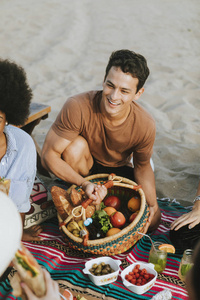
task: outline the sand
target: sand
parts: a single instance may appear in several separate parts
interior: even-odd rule
[[[149,78],[145,85],[145,92],[139,100],[141,105],[147,109],[156,120],[157,132],[153,157],[155,168],[155,173],[157,196],[186,201],[191,201],[195,194],[199,179],[200,167],[200,155],[199,151],[200,141],[200,97],[200,7],[199,0],[103,0],[18,0],[1,0],[0,5],[0,58],[8,58],[22,65],[27,73],[28,80],[34,94],[33,101],[50,105],[52,110],[48,118],[40,123],[34,130],[34,136],[37,142],[42,146],[46,134],[66,99],[73,94],[93,89],[101,89],[106,64],[112,51],[120,49],[131,49],[146,56],[151,73]]]

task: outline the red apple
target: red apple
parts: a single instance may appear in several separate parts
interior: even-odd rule
[[[129,218],[129,221],[131,224],[136,217],[138,213],[138,212],[139,211],[135,212],[132,214],[131,215]]]
[[[112,214],[111,214],[110,218],[111,224],[114,226],[112,227],[119,228],[120,228],[125,224],[126,220],[124,216],[121,212],[117,211],[115,212]]]
[[[105,206],[114,207],[117,211],[120,207],[121,203],[120,199],[116,196],[108,196],[108,197],[104,199],[104,202]]]

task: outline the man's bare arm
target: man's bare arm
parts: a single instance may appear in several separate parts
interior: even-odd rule
[[[142,164],[134,163],[134,176],[137,183],[141,185],[143,190],[145,194],[146,199],[149,206],[150,212],[149,218],[145,229],[146,232],[147,230],[150,225],[150,229],[153,230],[157,227],[160,221],[161,215],[159,207],[157,201],[155,184],[155,180],[154,173],[151,166],[149,160],[149,163]]]
[[[68,140],[59,136],[51,129],[50,129],[47,135],[43,146],[41,158],[42,164],[46,169],[54,174],[59,178],[70,183],[77,184],[75,185],[80,185],[84,182],[84,178],[72,169],[71,166],[62,159],[62,154],[67,147],[72,142]]]
[[[51,129],[50,129],[47,135],[43,146],[41,158],[42,165],[49,171],[59,178],[63,180],[72,184],[76,184],[78,186],[82,186],[88,196],[93,200],[97,200],[97,196],[95,193],[95,187],[97,186],[90,182],[85,180],[83,176],[78,173],[62,158],[62,154],[69,145],[72,142],[68,140],[59,136]]]

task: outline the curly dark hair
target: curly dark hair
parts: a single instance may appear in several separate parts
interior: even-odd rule
[[[23,125],[28,117],[30,104],[32,97],[32,91],[27,82],[26,74],[23,68],[15,63],[8,60],[4,60],[0,59],[0,111],[5,113],[7,122],[16,126]]]
[[[111,56],[110,56],[108,64],[106,68],[105,76],[104,80],[105,80],[108,74],[111,67],[118,67],[125,73],[129,73],[131,74],[133,78],[138,78],[139,82],[138,81],[137,92],[143,87],[143,86],[150,73],[149,68],[148,68],[146,59],[141,55],[129,50],[123,49],[113,52],[112,52]]]

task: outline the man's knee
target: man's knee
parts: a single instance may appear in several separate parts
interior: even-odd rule
[[[62,155],[62,159],[66,161],[74,170],[83,176],[89,175],[89,171],[93,164],[93,159],[91,154],[89,148],[87,141],[82,137],[78,136],[74,141],[70,143],[66,149],[64,151]]]
[[[87,141],[82,137],[80,136],[79,135],[76,139],[69,144],[62,154],[62,158],[68,163],[79,161],[81,159],[87,154],[89,155],[89,149]]]

